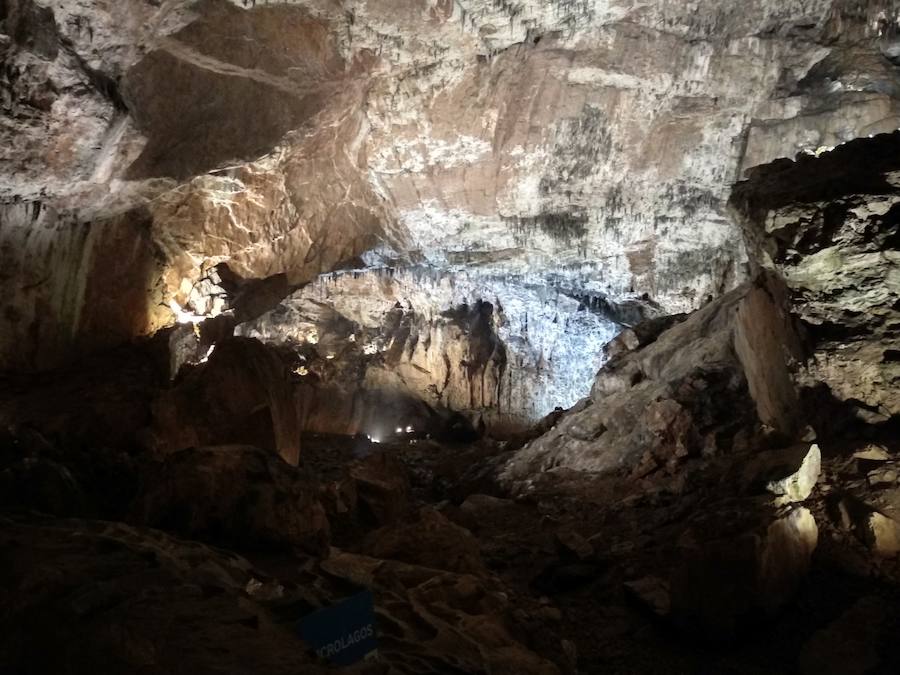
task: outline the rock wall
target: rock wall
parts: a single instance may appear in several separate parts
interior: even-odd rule
[[[602,347],[617,333],[617,325],[583,301],[537,285],[525,286],[501,280],[486,280],[479,275],[462,273],[449,278],[433,267],[337,272],[303,288],[261,317],[238,327],[238,333],[293,348],[299,356],[296,371],[316,382],[313,391],[321,393],[320,387],[336,385],[344,399],[362,398],[357,407],[350,404],[337,414],[333,396],[324,397],[332,411],[306,426],[322,431],[375,432],[411,423],[399,412],[386,413],[384,399],[414,397],[435,409],[465,412],[498,431],[518,429],[558,407],[573,406],[592,379],[603,358]]]
[[[0,13],[2,144],[0,235],[4,270],[0,290],[13,304],[1,318],[0,367],[21,370],[49,368],[176,321],[212,267],[224,264],[245,280],[282,275],[295,287],[336,269],[427,266],[438,275],[481,289],[467,301],[496,303],[516,288],[545,290],[521,292],[516,316],[573,315],[571,297],[599,307],[633,307],[632,317],[694,310],[745,280],[747,256],[739,224],[727,206],[731,184],[754,166],[898,127],[897,8],[890,0],[680,1],[585,0],[581,1],[389,0],[250,2],[221,0],[111,3],[99,0],[9,0]],[[502,387],[511,414],[527,418],[588,392],[581,360],[530,383],[532,355],[548,353],[541,337],[524,347],[504,342],[510,374],[521,355],[526,373]],[[611,331],[578,328],[557,352],[577,353]],[[394,291],[368,287],[379,307]],[[572,393],[536,394],[566,381]],[[441,300],[423,311],[433,315],[451,307]]]
[[[630,349],[613,341],[609,347],[620,350],[598,373],[590,397],[563,417],[554,428],[513,455],[503,473],[508,481],[526,481],[536,474],[559,468],[601,473],[620,472],[641,476],[663,468],[671,473],[688,458],[736,452],[761,444],[765,428],[788,440],[798,433],[801,422],[790,370],[801,356],[799,341],[785,302],[783,289],[777,279],[764,277],[745,284],[692,314],[688,319]],[[616,340],[628,340],[626,334]]]
[[[627,330],[607,347],[613,358],[599,371],[590,398],[568,413],[551,430],[514,454],[504,469],[506,480],[527,483],[533,475],[559,468],[606,473],[619,471],[638,478],[661,469],[671,472],[688,459],[782,446],[818,435],[834,443],[837,437],[890,432],[900,417],[896,398],[898,306],[897,208],[900,132],[857,140],[817,157],[801,156],[795,161],[783,160],[755,169],[747,180],[736,185],[732,203],[745,226],[755,262],[755,282],[745,284],[663,331]]]
[[[897,227],[900,216],[900,177],[897,152],[900,147],[900,135],[895,133],[855,141],[815,159],[805,158],[758,168],[735,192],[734,203],[747,215],[748,229],[759,245],[760,265],[779,271],[790,288],[796,313],[803,322],[814,345],[799,379],[803,386],[832,401],[831,409],[842,405],[851,419],[871,424],[883,424],[900,414],[896,385],[900,378],[896,344],[900,329],[900,240]],[[841,415],[828,426],[844,424],[848,421]]]

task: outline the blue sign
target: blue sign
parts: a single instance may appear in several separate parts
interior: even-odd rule
[[[299,621],[298,628],[301,638],[315,650],[318,655],[336,665],[352,665],[377,648],[375,636],[375,620],[373,594],[367,590],[349,598],[336,605],[316,611]]]

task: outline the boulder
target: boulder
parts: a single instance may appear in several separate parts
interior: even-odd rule
[[[763,501],[754,498],[732,506],[731,510],[698,519],[681,537],[680,563],[669,574],[672,620],[687,629],[699,631],[707,637],[719,639],[733,639],[742,622],[761,612],[772,613],[792,599],[809,568],[812,554],[818,542],[818,528],[810,510],[796,506],[782,513],[773,514]]]
[[[781,505],[804,501],[809,497],[818,480],[821,470],[821,453],[817,444],[792,447],[784,450],[763,453],[763,460],[757,465],[767,480],[765,489],[776,496],[776,504]]]
[[[185,450],[169,456],[157,467],[145,475],[134,509],[134,517],[143,524],[173,531],[184,536],[247,549],[298,548],[314,553],[321,553],[328,548],[329,526],[324,509],[317,498],[318,489],[305,480],[301,473],[270,452],[249,446],[217,446]]]
[[[241,443],[251,444],[280,454],[286,462],[295,465],[299,462],[299,430],[293,390],[285,365],[275,350],[255,340],[243,338],[232,338],[217,344],[206,362],[185,373],[172,388],[162,392],[154,401],[152,432],[156,453],[165,454],[191,447]]]
[[[556,533],[556,545],[561,557],[564,558],[575,559],[579,561],[585,561],[593,557],[595,552],[591,543],[582,536],[573,530],[563,530]]]
[[[803,351],[782,283],[776,276],[764,273],[662,331],[654,340],[611,359],[597,374],[589,402],[563,416],[553,428],[512,455],[501,472],[507,485],[525,481],[542,471],[568,469],[604,473],[626,469],[641,477],[661,468],[671,470],[689,457],[742,449],[751,440],[761,440],[763,429],[781,439],[794,439],[801,427],[797,394],[791,380],[790,367]]]
[[[869,444],[854,452],[853,458],[867,461],[878,462],[888,461],[892,458],[883,446],[875,444]]]
[[[350,468],[350,475],[356,484],[357,504],[361,518],[382,525],[395,522],[407,511],[410,487],[406,467],[393,456],[385,452],[370,455],[364,459],[353,464]]]
[[[486,570],[480,554],[479,542],[470,531],[453,523],[439,512],[426,506],[418,512],[416,520],[410,523],[395,524],[375,530],[367,538],[363,547],[365,553],[374,557],[398,560],[412,564],[460,573],[484,574]]]
[[[874,553],[880,556],[892,558],[900,554],[900,523],[878,512],[872,512],[862,524],[861,528],[864,540]]]

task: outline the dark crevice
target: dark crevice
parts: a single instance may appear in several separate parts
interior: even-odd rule
[[[117,111],[127,113],[129,109],[121,93],[119,84],[116,79],[105,73],[89,66],[85,60],[78,54],[70,40],[63,38],[61,44],[65,50],[77,63],[80,69],[84,72],[92,86],[98,93],[111,102]]]

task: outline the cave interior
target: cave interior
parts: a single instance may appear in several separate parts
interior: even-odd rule
[[[900,0],[0,0],[0,675],[326,673],[547,675],[700,673],[835,675],[900,673],[896,639],[900,626]]]

